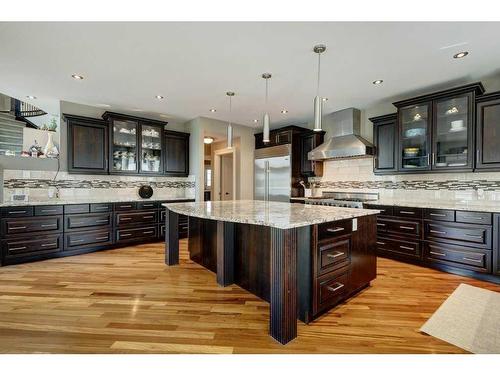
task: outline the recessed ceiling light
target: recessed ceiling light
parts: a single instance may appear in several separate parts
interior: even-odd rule
[[[216,109],[212,108],[211,110],[210,108],[210,112],[214,113],[215,111],[216,113]]]
[[[260,121],[258,119],[254,119],[253,121],[254,123],[258,123]]]
[[[467,51],[462,51],[464,52],[460,52],[454,55],[453,54],[453,58],[457,59],[465,57],[469,54]]]
[[[37,99],[35,96],[29,95],[25,97],[28,99]]]
[[[376,80],[372,82],[374,85],[378,85],[383,83],[383,80],[379,79],[377,80]]]
[[[323,97],[322,100],[324,102],[328,101],[328,98],[327,97]]]
[[[214,139],[215,138],[207,136],[205,137],[204,138],[204,144],[209,144],[213,143]]]
[[[164,98],[164,96],[160,95],[156,95],[155,98],[159,100],[165,99]]]
[[[76,80],[82,80],[85,78],[82,76],[77,74],[73,74],[70,76]]]
[[[288,110],[284,109],[280,111],[282,112],[280,113],[284,114],[288,113]]]

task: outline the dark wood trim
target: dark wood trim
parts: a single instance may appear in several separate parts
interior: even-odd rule
[[[270,310],[270,335],[276,340],[282,344],[286,344],[292,340],[297,336],[297,228],[285,229],[271,228],[271,244],[270,248],[271,260],[271,287]]]
[[[490,101],[500,99],[500,91],[495,91],[497,92],[493,92],[477,96],[476,97],[476,103],[480,103],[486,101]]]
[[[387,114],[373,117],[369,118],[369,122],[370,121],[373,123],[380,122],[384,122],[393,121],[397,119],[397,113],[390,113],[392,114]]]
[[[492,271],[494,275],[500,276],[500,214],[494,214],[493,221],[493,260],[492,258],[493,264]]]
[[[230,222],[217,221],[217,283],[222,286],[227,286],[234,283],[234,223]]]
[[[473,83],[448,89],[435,92],[418,96],[403,100],[393,102],[393,105],[400,108],[421,103],[422,102],[431,101],[442,98],[454,96],[470,92],[473,92],[477,95],[482,95],[485,91],[484,87],[480,81]]]
[[[179,215],[176,213],[166,208],[166,213],[165,217],[166,219],[165,226],[166,224],[165,237],[165,263],[170,266],[179,264],[179,242],[178,223]]]
[[[139,122],[144,122],[157,125],[166,126],[169,122],[142,117],[120,113],[119,113],[107,111],[101,116],[104,120],[108,121],[109,118],[113,118],[127,120],[131,120]]]

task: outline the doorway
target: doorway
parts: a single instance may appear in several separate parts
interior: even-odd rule
[[[236,191],[235,157],[234,149],[224,148],[226,149],[216,150],[214,153],[213,188],[213,193],[212,200],[234,200],[238,199]]]

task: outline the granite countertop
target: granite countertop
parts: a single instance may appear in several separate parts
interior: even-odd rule
[[[274,202],[270,202],[250,200],[237,200],[232,201],[193,202],[183,203],[167,203],[162,205],[174,212],[183,215],[215,220],[258,225],[273,227],[281,229],[288,229],[329,222],[377,214],[381,211],[375,210],[344,208],[325,206],[307,205],[296,203]]]
[[[104,203],[113,203],[141,201],[178,201],[180,200],[195,199],[193,198],[180,197],[176,198],[157,198],[143,199],[139,197],[118,197],[116,198],[95,198],[81,199],[83,198],[75,199],[66,199],[62,198],[58,199],[53,199],[45,201],[12,201],[0,203],[0,207],[32,206],[45,205],[58,205],[81,204]]]
[[[464,211],[472,211],[485,212],[500,213],[500,201],[486,201],[476,200],[468,201],[464,200],[456,201],[436,200],[416,201],[407,200],[407,201],[395,198],[382,198],[376,201],[370,202],[368,203],[372,204],[392,206],[424,208],[445,209]]]

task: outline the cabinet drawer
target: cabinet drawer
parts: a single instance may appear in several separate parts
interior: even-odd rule
[[[365,204],[364,207],[368,209],[371,209],[380,210],[380,214],[377,216],[393,216],[394,212],[393,211],[394,207],[392,206],[377,205],[371,204]]]
[[[379,233],[384,234],[384,233],[409,237],[420,238],[421,228],[420,220],[419,221],[384,219],[381,218],[377,220],[377,228]]]
[[[115,213],[115,222],[117,226],[123,226],[135,224],[141,224],[156,223],[158,218],[158,211],[141,211],[143,212],[121,213]]]
[[[137,202],[137,209],[142,210],[147,210],[154,209],[158,208],[158,202],[154,202],[148,201],[146,202]]]
[[[424,219],[441,221],[454,222],[455,220],[455,211],[453,210],[431,209],[425,209],[424,212]]]
[[[347,220],[332,222],[320,224],[318,226],[318,240],[320,241],[326,239],[337,237],[348,234],[352,233],[352,219]]]
[[[482,224],[491,225],[492,223],[492,213],[475,212],[461,211],[457,211],[456,214],[456,221],[462,223]]]
[[[346,268],[335,272],[327,274],[316,280],[315,284],[314,299],[313,312],[315,316],[322,311],[332,307],[344,299],[347,295],[349,291],[349,269]]]
[[[166,212],[167,211],[164,210],[160,211],[160,222],[163,223],[165,222],[166,218]]]
[[[65,205],[64,208],[64,212],[65,214],[84,213],[88,213],[90,209],[90,205],[88,204],[74,204],[70,205]]]
[[[412,241],[396,239],[384,237],[377,237],[377,253],[380,255],[393,255],[407,257],[405,258],[420,259],[421,257],[421,247],[419,241]]]
[[[473,224],[449,223],[439,223],[425,222],[425,239],[433,241],[453,243],[458,245],[471,246],[488,249],[492,248],[492,226]]]
[[[105,212],[111,212],[113,208],[113,205],[110,203],[97,203],[95,204],[90,204],[90,212],[94,213]]]
[[[113,243],[111,230],[97,230],[99,231],[65,233],[65,251],[69,250],[85,248],[111,245]]]
[[[165,228],[166,228],[165,224],[163,224],[159,226],[159,236],[160,238],[164,238],[165,236]]]
[[[37,238],[29,237],[20,237],[2,240],[2,244],[3,254],[5,259],[12,259],[33,256],[47,254],[62,251],[62,234],[51,235],[37,236]]]
[[[61,215],[59,216],[36,217],[26,218],[2,219],[2,235],[9,235],[24,234],[38,232],[46,232],[50,231],[57,232],[62,231],[63,226],[62,221],[63,216]]]
[[[64,231],[70,231],[92,229],[100,227],[112,226],[112,213],[105,213],[101,214],[83,214],[65,215],[65,224]]]
[[[432,243],[426,243],[424,253],[425,260],[426,260],[432,263],[437,263],[470,270],[490,273],[492,269],[491,263],[492,255],[491,251],[485,250],[474,249],[452,245]]]
[[[34,215],[37,216],[58,215],[62,215],[63,213],[63,206],[49,205],[47,206],[35,206],[34,209]]]
[[[350,264],[351,246],[351,236],[347,236],[347,238],[341,238],[318,244],[318,263],[317,267],[319,276]]]
[[[33,216],[34,211],[32,206],[21,206],[19,207],[7,207],[1,208],[1,217],[7,217],[5,218],[16,217],[26,217]]]
[[[394,216],[401,217],[419,219],[423,218],[422,217],[422,210],[421,208],[401,207],[394,207]]]
[[[120,229],[116,230],[116,243],[121,243],[132,242],[139,241],[137,242],[146,241],[155,241],[157,238],[157,226],[148,226],[148,227],[125,229]]]
[[[136,203],[137,202],[123,202],[121,203],[114,203],[114,210],[117,211],[126,211],[135,210],[137,206]]]

